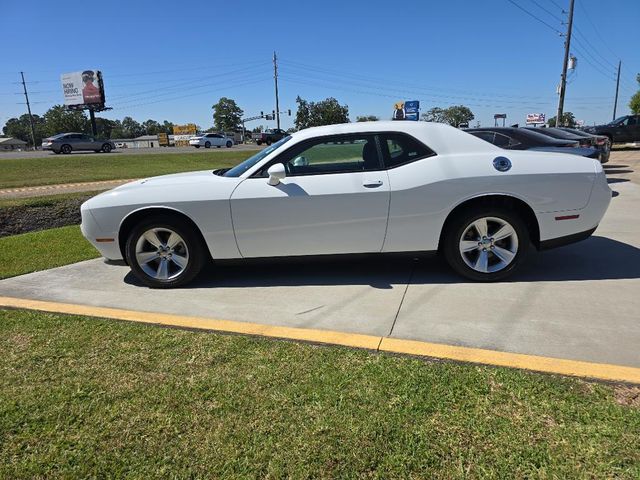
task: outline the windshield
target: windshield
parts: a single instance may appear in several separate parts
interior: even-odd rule
[[[291,139],[291,136],[287,136],[279,141],[265,148],[256,154],[234,167],[225,172],[223,176],[228,177],[238,177],[251,168],[286,142]]]
[[[626,116],[623,116],[616,119],[611,122],[610,121],[610,125],[612,125],[617,124],[621,122],[627,118]]]

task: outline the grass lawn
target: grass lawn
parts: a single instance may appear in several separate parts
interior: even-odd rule
[[[513,370],[420,360],[342,348],[164,328],[115,321],[24,311],[0,309],[0,478],[356,478],[638,478],[640,474],[640,408],[616,403],[616,387]]]
[[[98,253],[90,243],[85,240],[80,231],[80,226],[70,226],[0,238],[0,279],[64,265],[80,261],[98,257]]]
[[[2,173],[0,180],[0,188],[13,188],[17,187],[105,180],[138,178],[178,172],[222,168],[234,166],[257,152],[254,151],[226,151],[203,154],[154,154],[80,155],[54,156],[42,158],[17,158],[1,159],[0,166]]]

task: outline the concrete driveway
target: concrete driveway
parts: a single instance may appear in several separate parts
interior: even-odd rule
[[[354,333],[589,362],[640,367],[640,224],[638,217],[640,190],[635,178],[640,151],[631,151],[626,162],[621,154],[611,161],[610,182],[616,193],[605,219],[592,238],[580,243],[532,255],[528,266],[509,282],[486,284],[471,283],[457,277],[436,256],[379,258],[325,262],[312,261],[255,263],[214,268],[189,288],[167,291],[150,290],[137,284],[126,267],[105,264],[102,260],[95,260],[0,281],[0,296],[248,322]]]

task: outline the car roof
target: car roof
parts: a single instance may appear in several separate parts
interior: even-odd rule
[[[359,122],[312,127],[293,133],[292,137],[297,141],[325,136],[355,133],[371,133],[398,132],[408,134],[418,139],[438,154],[448,154],[500,150],[499,148],[461,130],[446,124],[432,122],[414,121],[377,121],[373,122]]]
[[[571,140],[556,139],[527,128],[503,127],[479,127],[481,128],[468,129],[468,133],[485,131],[490,132],[501,133],[519,140],[522,142],[529,142],[533,146],[541,146],[545,145],[550,146],[558,146],[565,145]]]

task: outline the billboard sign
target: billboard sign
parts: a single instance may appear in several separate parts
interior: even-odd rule
[[[96,107],[100,108],[104,106],[105,100],[104,88],[101,71],[96,70],[86,70],[84,71],[61,74],[61,80],[65,106],[70,107]]]
[[[419,120],[419,101],[414,101],[398,102],[394,104],[394,109],[392,119],[395,120],[408,120],[415,121]]]
[[[191,124],[181,125],[174,125],[173,128],[173,133],[174,135],[178,135],[191,136],[196,134],[197,132],[197,127],[195,124],[189,123]]]
[[[526,120],[526,124],[542,124],[546,123],[546,117],[544,113],[534,113],[530,114],[527,114]]]

